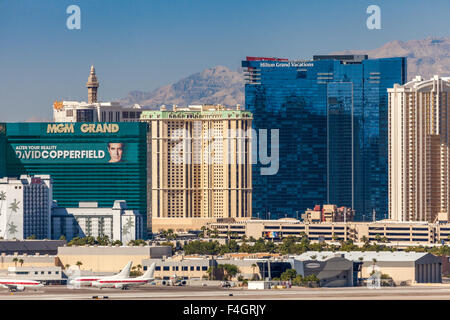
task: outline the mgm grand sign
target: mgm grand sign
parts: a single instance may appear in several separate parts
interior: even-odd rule
[[[80,133],[117,133],[119,130],[119,125],[114,123],[85,123],[80,125],[76,127],[73,123],[68,123],[64,124],[63,123],[59,124],[47,124],[47,133],[79,133],[74,131],[79,128]]]

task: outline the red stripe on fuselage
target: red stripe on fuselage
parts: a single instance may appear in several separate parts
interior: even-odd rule
[[[100,278],[95,278],[93,279],[75,279],[75,281],[96,281]]]
[[[38,285],[41,283],[37,283],[23,282],[0,282],[0,284],[9,285],[7,284],[12,285]]]
[[[108,281],[97,281],[100,283],[140,283],[147,282],[147,280],[112,280]]]

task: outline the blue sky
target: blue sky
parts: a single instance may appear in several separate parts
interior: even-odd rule
[[[87,100],[87,92],[85,85],[91,64],[95,64],[100,83],[99,100],[108,101],[123,97],[131,90],[152,90],[209,67],[223,65],[236,70],[245,56],[275,56],[291,58],[310,58],[314,54],[322,54],[349,49],[373,49],[393,40],[406,40],[449,36],[450,24],[450,0],[436,0],[431,4],[423,0],[370,1],[356,0],[352,1],[252,0],[205,1],[195,0],[154,1],[150,0],[109,1],[89,0],[81,1],[52,0],[0,0],[0,121],[22,121],[34,117],[51,119],[51,104],[56,99]],[[366,28],[367,8],[371,3],[381,7],[381,30],[370,30]],[[66,8],[74,3],[81,8],[81,30],[68,30]]]

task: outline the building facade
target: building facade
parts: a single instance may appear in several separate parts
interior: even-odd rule
[[[169,246],[66,246],[64,247],[59,247],[57,256],[59,260],[59,265],[64,266],[76,266],[78,261],[82,262],[81,269],[93,272],[110,273],[118,273],[130,260],[134,266],[143,265],[143,261],[147,259],[162,258],[168,257],[172,255],[172,248]]]
[[[257,239],[261,238],[279,241],[288,237],[301,237],[305,236],[310,240],[315,242],[320,241],[351,241],[362,243],[367,241],[398,245],[405,245],[450,244],[450,224],[436,224],[425,222],[402,222],[387,220],[382,220],[374,222],[334,222],[306,223],[290,218],[285,219],[273,220],[251,220],[235,222],[216,222],[207,224],[207,230],[216,233],[219,239],[250,237]]]
[[[75,237],[81,237],[92,236],[96,238],[100,236],[106,236],[111,240],[119,240],[125,245],[132,240],[140,239],[144,239],[144,231],[143,216],[136,210],[128,210],[126,201],[116,200],[112,208],[99,208],[97,202],[80,202],[79,208],[61,208],[56,206],[52,208],[52,239],[58,239],[63,235],[68,242]]]
[[[125,200],[129,209],[136,210],[145,215],[147,211],[146,194],[147,170],[146,123],[9,123],[2,126],[6,129],[0,132],[0,138],[3,142],[0,146],[0,158],[4,157],[4,171],[7,176],[19,176],[23,174],[34,175],[50,175],[52,179],[53,198],[62,207],[73,208],[78,206],[79,202],[98,202],[99,207],[111,208],[117,199]]]
[[[391,220],[406,221],[416,220],[434,222],[438,220],[449,220],[450,216],[449,207],[450,196],[449,179],[449,169],[450,160],[449,149],[450,119],[450,78],[442,78],[435,76],[429,80],[424,80],[419,76],[404,85],[395,85],[389,91],[389,211]]]
[[[251,128],[252,114],[246,111],[227,109],[221,106],[205,106],[177,107],[169,111],[163,107],[158,111],[144,111],[141,116],[141,121],[148,123],[148,155],[149,163],[148,170],[149,210],[151,207],[152,227],[153,232],[163,229],[186,230],[200,229],[206,222],[229,217],[240,219],[251,217],[252,213],[251,140]]]
[[[400,285],[407,285],[421,283],[442,283],[442,264],[440,258],[429,253],[407,252],[394,252],[384,251],[380,252],[358,251],[345,252],[317,251],[308,251],[298,256],[293,256],[293,258],[301,260],[325,260],[338,254],[350,261],[362,263],[360,274],[362,278],[367,280],[371,277],[373,272],[378,272],[390,276],[395,284]]]
[[[248,57],[241,65],[246,69],[245,108],[253,113],[253,128],[258,129],[279,129],[279,169],[276,175],[261,175],[262,164],[253,165],[253,212],[264,218],[294,217],[297,211],[302,211],[319,203],[329,203],[354,208],[357,220],[363,220],[375,210],[378,219],[387,217],[387,186],[388,182],[387,153],[387,89],[398,83],[403,84],[406,80],[406,58],[369,59],[365,56],[339,55],[335,56],[315,56],[313,60],[299,61],[289,61],[285,59]],[[268,142],[269,150],[275,147]]]
[[[124,107],[117,102],[105,102],[87,103],[83,101],[60,101],[62,102],[55,101],[53,107],[53,118],[54,122],[132,122],[138,122],[143,109],[137,103],[132,107]]]
[[[302,213],[302,220],[309,223],[330,222],[348,222],[353,221],[354,216],[354,212],[351,208],[343,207],[337,207],[336,205],[328,204],[324,204],[323,206],[317,205],[312,209],[307,209],[303,215]]]
[[[4,239],[14,239],[22,240],[27,238],[33,236],[37,239],[49,239],[51,227],[50,222],[52,198],[52,184],[50,176],[46,175],[39,175],[33,176],[21,175],[19,179],[6,177],[0,179],[0,236]]]

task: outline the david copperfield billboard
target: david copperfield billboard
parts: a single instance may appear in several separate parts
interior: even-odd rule
[[[147,125],[143,123],[126,122],[126,123],[5,123],[6,131],[4,147],[6,158],[6,174],[10,176],[18,176],[22,174],[50,174],[53,180],[53,198],[57,201],[59,206],[72,207],[78,207],[80,201],[89,201],[98,202],[99,207],[112,207],[114,200],[126,200],[129,208],[138,210],[145,215],[147,210],[146,199],[147,155],[146,132]]]
[[[65,139],[58,143],[45,143],[47,142],[25,144],[24,142],[11,144],[17,158],[22,163],[45,162],[50,161],[54,163],[116,163],[125,162],[130,163],[138,161],[138,144],[134,143],[127,144],[119,138],[121,129],[124,130],[127,124],[105,123],[92,124],[86,123],[71,123],[69,124],[47,124],[45,132],[48,136],[55,135],[59,137],[62,136],[77,137],[76,141],[83,136],[87,137],[88,141],[81,143],[65,143]],[[93,142],[99,135],[107,138],[98,143]],[[126,131],[130,131],[128,127]]]
[[[129,154],[136,154],[137,152],[135,144],[126,145],[126,143],[115,140],[111,140],[111,142],[103,143],[88,143],[81,146],[63,143],[57,144],[33,144],[29,145],[19,144],[11,144],[15,152],[17,158],[23,163],[31,163],[37,161],[51,161],[55,163],[62,163],[66,162],[77,163],[75,162],[84,163],[88,161],[92,163],[108,163],[131,162],[136,161],[137,158],[127,157],[126,148]]]

